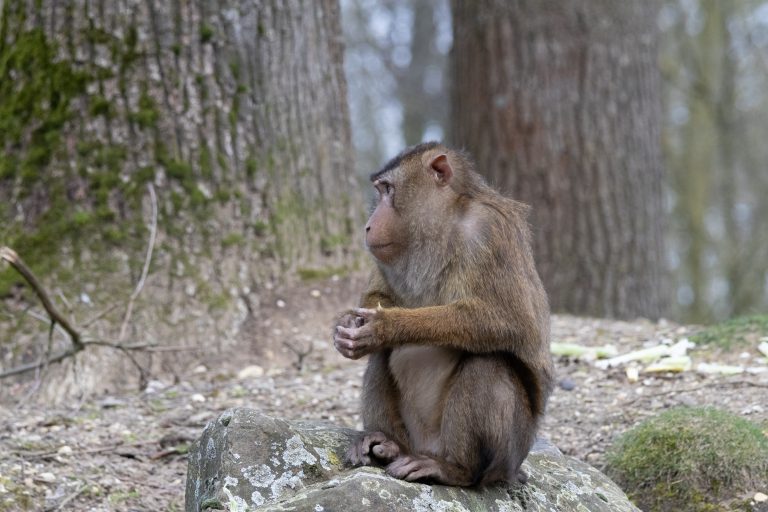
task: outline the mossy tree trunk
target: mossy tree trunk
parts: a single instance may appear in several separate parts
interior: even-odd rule
[[[0,240],[16,249],[37,272],[63,283],[67,294],[95,293],[113,283],[128,294],[140,271],[147,240],[149,214],[146,183],[153,183],[158,195],[159,234],[146,301],[165,305],[165,318],[177,322],[188,314],[168,309],[191,300],[201,306],[227,309],[239,294],[302,268],[335,268],[348,264],[360,207],[351,159],[338,1],[291,0],[275,3],[256,0],[205,1],[107,0],[0,0]],[[0,270],[0,293],[6,294],[18,277]]]
[[[533,206],[534,246],[539,270],[555,311],[602,316],[658,318],[663,312],[666,291],[663,281],[661,161],[660,132],[660,83],[656,65],[656,2],[615,2],[611,0],[585,0],[516,2],[452,1],[454,25],[453,73],[454,85],[453,142],[470,150],[478,160],[479,170],[504,192]]]

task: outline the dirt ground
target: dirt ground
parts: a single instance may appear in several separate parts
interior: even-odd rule
[[[145,392],[95,397],[67,407],[44,407],[29,400],[0,406],[0,511],[33,510],[121,511],[183,510],[187,445],[197,437],[206,423],[230,407],[250,407],[290,419],[323,419],[347,426],[361,428],[357,408],[364,363],[345,360],[333,350],[329,336],[331,319],[340,309],[353,305],[362,287],[361,280],[332,280],[272,291],[260,301],[257,317],[250,319],[248,343],[241,354],[202,359],[180,383],[153,379]],[[679,373],[641,374],[636,382],[629,381],[624,367],[602,370],[590,362],[556,357],[558,383],[540,434],[552,440],[563,452],[601,467],[606,449],[616,437],[646,417],[677,405],[713,405],[741,415],[768,428],[768,371],[730,376],[704,375],[692,370]],[[614,345],[620,354],[663,342],[673,343],[692,334],[692,328],[664,322],[620,322],[555,315],[552,324],[552,340],[591,346]],[[754,346],[745,346],[723,353],[701,348],[691,349],[694,368],[701,362],[718,362],[766,369],[767,365]]]

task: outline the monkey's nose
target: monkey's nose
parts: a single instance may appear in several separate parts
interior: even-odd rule
[[[366,233],[370,231],[371,228],[370,225],[367,225],[365,228]]]

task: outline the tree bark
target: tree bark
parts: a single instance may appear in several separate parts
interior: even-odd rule
[[[133,316],[151,338],[202,341],[232,339],[245,309],[234,307],[240,297],[273,280],[292,275],[325,275],[353,263],[362,211],[352,160],[338,0],[228,0],[221,2],[169,0],[0,0],[0,237],[30,263],[36,273],[77,296],[86,291],[97,308],[128,295],[139,277],[148,236],[147,182],[153,183],[158,197],[158,241],[142,306],[149,316]],[[18,277],[0,270],[0,296],[12,289]]]
[[[454,19],[452,140],[455,145],[466,147],[477,159],[479,170],[503,192],[532,205],[533,242],[539,269],[554,311],[624,318],[639,316],[658,318],[664,310],[666,293],[663,283],[661,160],[660,135],[660,86],[656,63],[656,6],[654,2],[616,2],[609,0],[490,1],[470,2],[452,1]]]
[[[0,136],[3,158],[4,199],[16,204],[24,222],[34,225],[56,199],[51,182],[61,181],[72,207],[102,208],[103,222],[130,215],[126,192],[151,179],[159,188],[164,226],[195,210],[205,218],[191,224],[196,233],[207,226],[215,244],[218,234],[245,240],[253,256],[278,260],[283,268],[319,262],[322,254],[339,254],[353,235],[351,228],[357,205],[352,171],[338,7],[336,0],[271,2],[235,0],[213,4],[203,1],[76,0],[71,2],[9,0],[2,3],[1,55],[7,57],[2,74],[15,82],[5,85],[0,105],[14,114],[12,129]],[[190,223],[184,219],[182,232],[189,230]],[[49,142],[47,152],[40,147],[43,140]]]

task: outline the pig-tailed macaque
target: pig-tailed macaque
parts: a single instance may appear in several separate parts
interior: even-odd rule
[[[347,459],[353,465],[383,465],[387,473],[400,479],[466,486],[526,480],[520,468],[532,445],[552,387],[553,370],[549,347],[549,310],[547,298],[534,265],[525,205],[500,195],[483,181],[466,154],[432,142],[407,148],[370,177],[376,192],[375,208],[365,228],[365,241],[377,264],[358,308],[341,314],[334,329],[334,346],[343,356],[354,360],[369,355],[362,391],[362,416],[365,432],[348,450]]]

